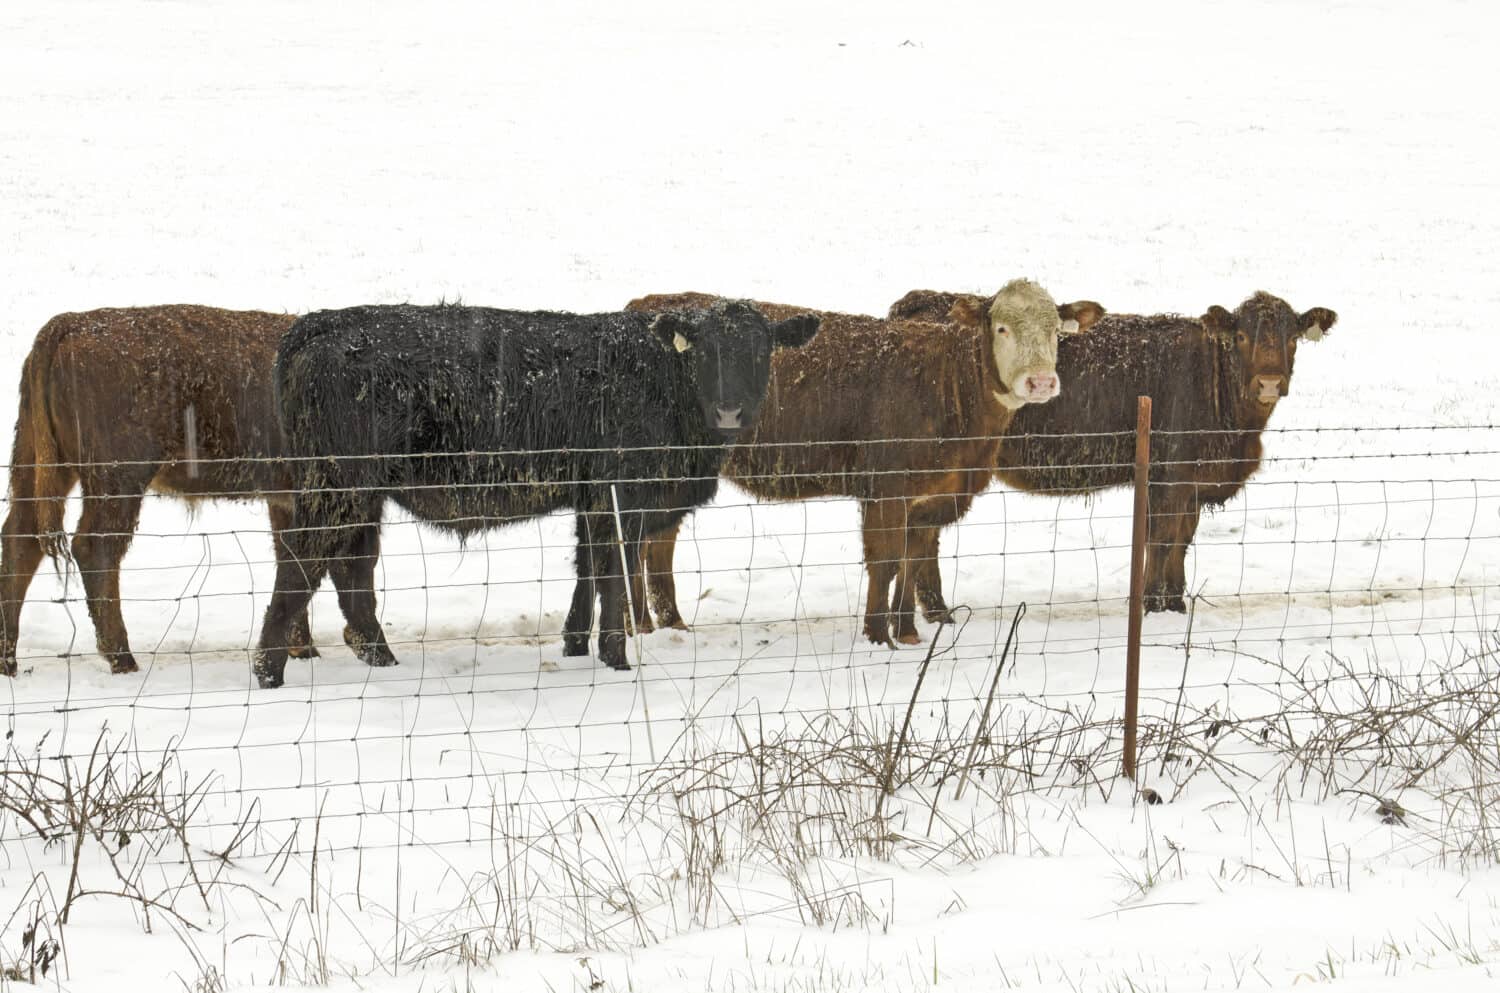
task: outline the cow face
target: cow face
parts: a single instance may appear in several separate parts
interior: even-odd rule
[[[774,323],[744,301],[724,301],[706,310],[659,313],[649,327],[667,348],[688,366],[707,427],[730,437],[752,424],[768,389],[771,353],[777,348],[800,347],[812,339],[819,327],[820,319],[807,313]]]
[[[1059,306],[1043,288],[1027,279],[1010,282],[989,300],[959,296],[948,316],[953,322],[981,328],[989,337],[1001,388],[995,397],[1008,408],[1018,409],[1028,403],[1044,403],[1060,393],[1056,364],[1059,334],[1084,331],[1103,316],[1103,307],[1087,301]]]
[[[1232,314],[1220,306],[1212,306],[1202,319],[1205,330],[1223,346],[1235,350],[1243,398],[1268,406],[1287,395],[1298,343],[1303,337],[1318,341],[1338,319],[1334,312],[1319,306],[1299,315],[1284,301],[1263,291],[1244,301]]]

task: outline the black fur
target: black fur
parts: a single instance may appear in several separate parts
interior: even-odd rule
[[[294,527],[287,535],[294,565],[279,569],[254,668],[262,687],[281,685],[285,664],[286,624],[328,573],[338,588],[347,641],[368,665],[395,664],[376,619],[373,586],[383,505],[388,498],[427,523],[462,536],[561,509],[578,511],[578,574],[601,599],[600,659],[624,669],[623,592],[609,485],[615,482],[628,549],[641,536],[675,526],[688,511],[712,499],[731,433],[718,428],[735,411],[748,424],[765,395],[772,347],[806,343],[817,329],[817,319],[805,316],[774,324],[745,303],[731,302],[662,322],[657,315],[530,313],[457,306],[371,306],[313,313],[296,321],[278,349],[275,380],[281,424],[295,472]],[[576,598],[564,633],[567,654],[587,654],[594,596]]]

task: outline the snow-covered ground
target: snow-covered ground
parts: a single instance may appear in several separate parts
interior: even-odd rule
[[[1459,746],[1419,773],[1401,767],[1500,729],[1462,701],[1490,701],[1496,588],[1500,578],[1500,452],[1491,333],[1500,293],[1500,71],[1483,52],[1500,16],[1486,3],[984,4],[480,4],[102,3],[0,6],[0,410],[13,411],[15,378],[35,330],[57,311],[177,301],[287,311],[404,299],[604,311],[646,292],[697,289],[876,314],[911,287],[988,290],[1019,274],[1123,313],[1232,307],[1257,288],[1341,315],[1328,339],[1302,349],[1255,484],[1201,528],[1189,564],[1194,616],[1146,619],[1143,781],[1169,802],[1151,807],[1117,776],[1123,659],[1129,495],[1060,503],[993,489],[943,542],[949,598],[974,610],[913,693],[923,649],[871,650],[856,637],[863,585],[852,504],[756,505],[731,487],[695,517],[679,549],[679,594],[695,630],[646,635],[635,679],[562,655],[557,633],[571,587],[572,521],[559,516],[490,535],[467,548],[398,518],[386,525],[382,609],[401,667],[368,671],[344,649],[332,593],[314,602],[321,661],[292,663],[284,690],[253,690],[247,662],[273,571],[260,507],[149,500],[122,582],[141,676],[109,677],[76,589],[44,568],[25,611],[21,676],[0,686],[9,720],[8,784],[30,756],[87,759],[103,729],[144,769],[172,749],[172,775],[206,785],[188,838],[198,872],[225,882],[180,902],[183,920],[110,895],[85,896],[59,926],[73,842],[42,846],[12,818],[0,834],[0,968],[30,959],[21,932],[41,918],[65,939],[64,990],[233,987],[328,982],[341,988],[698,991],[1284,989],[1312,981],[1358,990],[1488,990],[1500,962],[1500,847],[1484,814],[1494,784]],[[1353,706],[1375,671],[1435,708],[1395,722],[1418,735],[1358,780],[1359,752],[1329,759],[1308,743],[1333,706]],[[980,757],[988,773],[953,800],[960,765],[1015,607],[1028,604]],[[896,795],[879,801],[880,756],[916,698]],[[90,887],[119,889],[101,848],[141,856],[117,835],[84,846],[80,875]],[[180,846],[145,860],[156,894],[184,879]],[[1387,795],[1406,813],[1381,821]]]

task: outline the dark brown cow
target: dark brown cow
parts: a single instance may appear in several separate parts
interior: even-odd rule
[[[774,357],[768,398],[750,433],[732,452],[724,474],[758,497],[776,501],[843,495],[859,500],[868,585],[863,632],[872,642],[891,644],[890,615],[897,617],[895,639],[906,644],[919,643],[912,612],[913,583],[907,563],[937,557],[938,535],[989,481],[1001,434],[1017,409],[1050,399],[1059,389],[1054,367],[1057,336],[1065,321],[1087,325],[1094,311],[1056,304],[1038,285],[1018,279],[993,296],[955,309],[952,322],[934,323],[823,313],[820,334],[807,348]],[[671,571],[676,532],[652,538],[646,551],[650,602],[663,625],[682,626]],[[701,306],[713,296],[693,293],[644,297],[628,309],[657,310]],[[756,303],[772,318],[806,309]],[[933,602],[927,616],[940,619],[942,604]],[[650,624],[638,605],[637,624]]]
[[[117,674],[137,671],[120,610],[119,568],[135,531],[145,491],[154,489],[191,499],[219,496],[268,499],[276,558],[284,551],[278,532],[291,525],[285,468],[272,461],[283,453],[270,384],[276,346],[295,316],[180,305],[61,314],[42,327],[23,366],[10,479],[10,504],[0,537],[0,671],[14,676],[20,613],[28,587],[44,555],[65,555],[64,500],[75,484],[81,484],[84,506],[70,547],[84,586],[99,651]],[[294,655],[312,657],[305,611],[293,631]]]
[[[1066,336],[1059,342],[1058,371],[1068,388],[1058,401],[1018,411],[999,450],[996,475],[1016,489],[1059,496],[1084,494],[1132,483],[1137,395],[1153,397],[1153,434],[1146,592],[1148,611],[1186,611],[1185,557],[1204,507],[1216,509],[1234,497],[1261,464],[1261,435],[1280,398],[1287,395],[1298,343],[1304,337],[1318,340],[1338,319],[1333,311],[1319,307],[1299,314],[1281,299],[1262,292],[1251,296],[1232,313],[1216,305],[1199,319],[1170,315],[1109,315],[1086,334]],[[891,307],[890,316],[946,320],[952,307],[971,308],[977,296],[933,291],[912,291]],[[917,596],[920,603],[941,603],[940,579],[935,560],[917,567]]]

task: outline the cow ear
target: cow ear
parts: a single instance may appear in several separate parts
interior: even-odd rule
[[[1234,315],[1221,306],[1213,304],[1200,319],[1205,330],[1210,336],[1223,340],[1232,340],[1236,327]]]
[[[953,302],[960,295],[928,290],[912,290],[890,306],[887,316],[890,320],[913,320],[931,323],[941,323],[949,320],[949,312]]]
[[[1059,316],[1063,323],[1062,333],[1077,333],[1086,331],[1099,321],[1106,313],[1104,308],[1096,302],[1084,300],[1060,305],[1058,307]]]
[[[913,290],[905,294],[888,308],[887,318],[892,320],[911,319],[924,312],[931,299],[931,291]]]
[[[697,330],[695,325],[678,314],[670,312],[664,312],[655,316],[648,327],[654,333],[665,347],[679,353],[688,351],[696,340]]]
[[[992,299],[964,296],[960,296],[954,302],[948,313],[949,320],[956,324],[988,330],[990,321],[990,309],[993,303]]]
[[[796,348],[805,345],[812,339],[819,329],[821,321],[818,316],[811,314],[800,314],[772,324],[770,330],[774,347],[783,348]]]
[[[1337,320],[1337,314],[1332,310],[1320,307],[1316,307],[1304,313],[1300,319],[1306,337],[1314,341],[1320,340],[1331,328]]]

